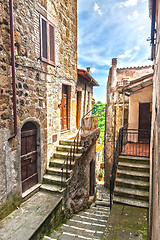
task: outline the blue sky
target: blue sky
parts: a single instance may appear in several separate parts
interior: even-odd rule
[[[91,67],[91,74],[99,83],[101,87],[94,87],[94,96],[97,102],[99,100],[105,103],[106,95],[106,86],[108,75],[108,71],[111,66],[111,62],[112,58],[117,57],[118,59],[118,67],[126,67],[146,65],[150,65],[152,63],[148,60],[150,57],[150,43],[145,40],[150,36],[150,23],[148,5],[148,0],[78,0],[78,67],[81,68]]]

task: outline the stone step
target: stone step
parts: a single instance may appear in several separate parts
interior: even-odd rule
[[[62,139],[59,141],[60,146],[61,145],[66,145],[70,146],[73,145],[74,141],[73,139],[68,140]],[[78,145],[80,146],[80,140]]]
[[[88,216],[78,215],[76,215],[71,219],[75,220],[79,220],[92,223],[103,224],[107,223],[107,220],[102,219],[98,218],[88,217],[90,216],[86,217]]]
[[[65,152],[56,151],[55,153],[54,151],[53,158],[62,159],[66,159],[68,154],[69,153]],[[74,156],[75,160],[81,157],[82,154],[76,154],[78,153],[74,154]],[[73,156],[72,154],[72,158],[73,160]]]
[[[46,173],[52,175],[58,176],[62,176],[62,172],[61,168],[55,167],[49,167],[46,169]],[[63,175],[66,176],[67,174],[67,177],[70,177],[70,175],[72,171],[70,170],[68,170],[68,173],[66,173],[66,168],[63,172]]]
[[[124,163],[128,162],[133,163],[137,163],[142,164],[149,165],[150,161],[149,158],[144,157],[140,157],[126,156],[121,156],[123,155],[119,156],[119,162],[126,162]]]
[[[94,211],[92,212],[80,212],[79,215],[86,217],[97,218],[103,220],[107,220],[109,216],[109,213],[104,213],[104,214],[100,216],[100,214],[95,214]]]
[[[65,152],[69,152],[71,148],[71,146],[65,145],[60,145],[56,146],[56,151]],[[78,149],[78,153],[82,153],[83,149],[83,147],[79,146]],[[75,151],[77,151],[77,145],[75,148]]]
[[[63,196],[63,194],[65,190],[66,189],[62,187],[61,189],[61,186],[50,184],[42,184],[40,188],[41,191],[46,191],[57,194],[62,194]]]
[[[73,226],[74,225],[63,224],[63,225],[58,232],[64,233],[63,234],[67,232],[68,233],[73,234],[76,236],[74,237],[79,236],[88,237],[97,239],[97,237],[100,238],[101,238],[101,237],[103,233],[103,231],[98,231],[94,229],[92,230],[87,227],[89,226],[85,227]],[[53,236],[54,238],[54,235],[51,235],[51,237]]]
[[[95,203],[95,205],[91,207],[91,209],[100,211],[109,212],[110,212],[110,205],[109,207],[105,207],[100,205],[96,205]],[[109,200],[108,201],[109,203]]]
[[[104,219],[108,217],[109,213],[105,211],[103,211],[95,210],[91,208],[92,209],[88,209],[87,211],[80,213],[79,212],[80,215],[89,216],[96,217]]]
[[[104,231],[106,224],[102,223],[103,222],[99,223],[94,223],[96,222],[92,223],[84,220],[79,219],[79,220],[74,219],[70,219],[67,223],[69,226],[73,226],[86,229],[98,231]]]
[[[114,196],[119,196],[127,198],[137,199],[140,200],[149,201],[149,192],[144,191],[135,189],[125,188],[115,187],[114,192]]]
[[[61,180],[62,182],[62,186],[66,186],[69,180],[69,179],[66,180],[65,178],[61,179],[61,176],[57,176],[46,174],[43,176],[43,183],[46,184],[60,185],[61,187]]]
[[[117,172],[117,177],[120,178],[134,179],[137,180],[149,182],[149,173],[147,173],[139,172],[122,170],[118,169]]]
[[[144,190],[149,191],[149,184],[148,182],[136,180],[124,178],[116,178],[116,183],[114,184],[118,187],[122,187],[134,189]]]
[[[130,199],[123,197],[118,196],[114,196],[113,202],[116,203],[128,205],[132,206],[145,208],[149,208],[149,204],[148,202],[134,199]]]
[[[62,168],[63,164],[64,165],[64,169],[66,169],[66,164],[65,159],[50,159],[49,167],[53,167]],[[71,161],[71,169],[72,169],[75,163],[76,162]],[[70,161],[68,163],[69,165],[69,169],[70,167]]]
[[[55,238],[45,239],[48,240],[56,240],[54,239],[63,240],[75,240],[73,239],[78,240],[83,240],[81,239],[90,240],[100,240],[100,238],[90,237],[84,237],[84,235],[82,232],[83,235],[80,235],[80,233],[72,233],[68,231],[65,232],[63,232],[57,236],[55,233],[53,236]]]
[[[97,207],[98,206],[109,207],[110,205],[110,200],[108,198],[107,201],[102,200],[104,201],[98,201],[98,199],[95,203]]]
[[[128,170],[135,171],[144,172],[148,172],[149,174],[149,169],[150,169],[149,165],[144,164],[140,164],[127,162],[119,162],[118,165],[118,169]]]

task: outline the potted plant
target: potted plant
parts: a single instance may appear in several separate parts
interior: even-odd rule
[[[98,176],[99,181],[101,181],[103,176],[102,172],[102,168],[101,170],[100,168]]]

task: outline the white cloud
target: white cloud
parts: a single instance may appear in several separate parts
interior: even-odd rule
[[[140,47],[139,46],[135,46],[135,48],[134,49],[138,51],[139,49],[140,51]]]
[[[97,69],[95,68],[91,68],[90,70],[92,73],[96,72]]]
[[[124,52],[125,53],[120,55],[117,57],[121,59],[126,58],[131,56],[131,54],[132,51],[131,50],[127,50]]]
[[[124,5],[126,7],[136,6],[138,4],[138,0],[128,0],[122,3],[122,5]],[[143,1],[144,1],[145,0],[143,0]]]
[[[139,16],[139,14],[137,10],[134,11],[134,12],[128,15],[128,19],[131,21],[132,21],[138,18]]]
[[[95,3],[94,6],[94,11],[98,13],[100,15],[102,15],[102,11],[101,11],[98,3]]]

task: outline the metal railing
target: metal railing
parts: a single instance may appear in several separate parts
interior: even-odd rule
[[[121,154],[124,155],[142,157],[149,157],[150,153],[150,130],[148,129],[123,129],[122,132],[123,137],[121,138],[123,139],[122,144],[122,150]]]
[[[150,130],[146,129],[128,129],[124,127],[119,130],[119,134],[116,143],[116,148],[113,157],[113,162],[112,169],[110,177],[110,208],[112,207],[113,195],[114,188],[117,170],[119,160],[119,156],[122,155],[132,156],[141,157],[149,157],[150,153]]]
[[[75,154],[79,153],[78,152],[78,146],[81,145],[81,134],[86,132],[86,130],[88,131],[92,131],[97,128],[98,128],[98,116],[99,114],[105,110],[106,106],[105,104],[105,106],[99,113],[98,111],[98,115],[97,115],[93,115],[89,117],[88,115],[92,112],[95,107],[94,107],[89,111],[85,114],[81,120],[81,126],[78,131],[76,136],[74,139],[73,143],[72,143],[69,151],[67,155],[66,159],[65,159],[61,169],[62,172],[61,177],[61,190],[63,186],[64,172],[66,173],[66,181],[69,177],[69,170],[73,169],[72,168],[72,163],[76,162],[75,161]]]
[[[122,127],[119,131],[119,134],[116,142],[116,146],[113,158],[113,162],[112,169],[110,177],[110,207],[111,209],[113,198],[113,194],[115,181],[117,169],[119,158],[119,156],[122,150],[123,138],[123,133],[122,135],[123,129]]]

